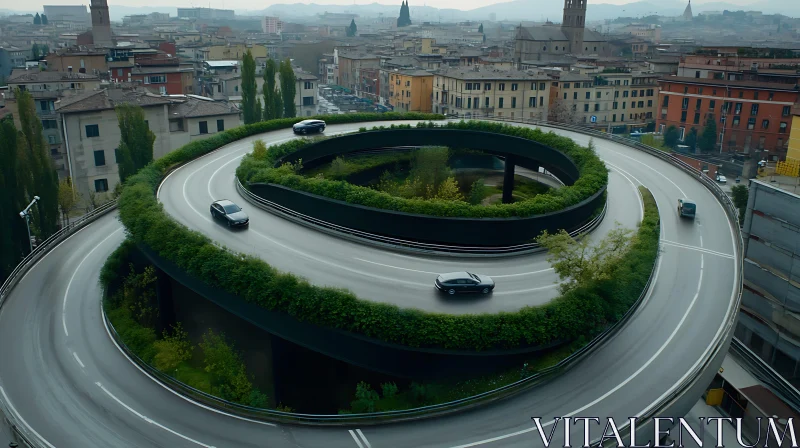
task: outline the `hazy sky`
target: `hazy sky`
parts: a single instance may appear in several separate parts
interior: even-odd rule
[[[284,0],[256,1],[250,0],[163,0],[157,4],[161,7],[169,6],[182,7],[206,7],[242,10],[246,9],[253,10],[262,9],[272,4],[281,3],[301,3],[334,4],[338,5],[347,4],[368,4],[375,3],[399,5],[402,0],[306,0],[302,1]],[[453,8],[466,10],[510,0],[410,0],[411,8],[415,5],[426,5],[441,8]],[[22,3],[3,2],[2,7],[24,10],[41,10],[43,4],[54,5],[64,5],[89,4],[89,0],[29,0]],[[152,0],[109,0],[110,7],[118,5],[145,7],[154,5]],[[602,3],[622,5],[633,2],[638,0],[590,0],[591,3]],[[754,3],[754,0],[723,0],[729,3],[745,5]],[[712,2],[717,0],[693,0],[693,3],[698,4]],[[657,4],[659,0],[646,0]],[[539,0],[544,1],[561,1],[559,0]]]

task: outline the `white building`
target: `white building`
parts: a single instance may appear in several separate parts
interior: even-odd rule
[[[277,17],[271,17],[267,16],[262,19],[262,32],[266,34],[274,34],[281,35],[283,27],[283,22]]]
[[[206,138],[215,134],[241,125],[239,111],[226,102],[219,102],[191,95],[160,96],[138,89],[116,86],[62,99],[56,104],[56,112],[61,125],[67,161],[67,169],[79,193],[86,199],[90,193],[102,193],[113,191],[119,181],[119,171],[116,152],[120,141],[120,133],[115,105],[126,103],[136,104],[143,108],[148,127],[156,136],[154,144],[154,158],[158,158],[192,141]]]

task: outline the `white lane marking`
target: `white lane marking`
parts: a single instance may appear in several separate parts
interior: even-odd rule
[[[611,166],[613,170],[617,171],[618,173],[630,183],[634,190],[635,195],[637,199],[636,202],[637,202],[640,214],[640,221],[644,220],[644,207],[637,187],[635,183],[631,179],[628,175],[626,175],[624,171],[617,167],[607,162],[607,165]],[[636,181],[642,184],[637,179]]]
[[[207,191],[209,196],[213,201],[215,198],[211,190],[211,186],[213,182],[214,177],[224,168],[230,164],[244,157],[244,153],[233,158],[229,161],[223,164],[213,172],[209,179],[207,183]]]
[[[236,419],[249,422],[273,427],[278,426],[275,424],[246,418],[223,412],[192,400],[178,393],[165,385],[156,379],[134,362],[127,355],[112,336],[109,328],[104,318],[103,323],[110,340],[125,358],[129,361],[131,365],[138,369],[142,373],[149,378],[156,384],[160,386],[167,391],[189,403],[209,411],[222,415]],[[100,312],[103,313],[102,302],[100,305]]]
[[[55,250],[57,248],[71,238],[75,236],[92,225],[94,222],[87,224],[83,227],[71,235],[67,238],[65,238],[57,244],[53,248],[49,250],[21,277],[19,282],[21,283],[29,273],[33,271],[46,257],[52,254]]]
[[[109,391],[99,382],[94,383],[110,397],[123,407],[143,420],[175,435],[183,439],[207,448],[215,448],[214,446],[205,444],[164,426],[145,416],[130,407],[115,396]]]
[[[700,247],[693,246],[661,239],[661,243],[665,245],[697,251],[730,259],[731,259],[735,256],[727,254]]]
[[[11,402],[6,394],[5,390],[0,385],[0,392],[2,395],[5,402],[13,413],[18,421],[31,433],[41,442],[45,444],[49,448],[55,448],[55,446],[50,443],[30,426],[22,417],[13,406]]]
[[[638,160],[634,158],[621,153],[622,152],[615,151],[611,149],[605,149],[608,151],[616,154],[631,160],[642,165],[656,173],[665,179],[678,189],[681,193],[682,197],[689,197],[685,193],[676,183],[666,176],[661,172],[653,168],[647,164]]]
[[[69,281],[64,294],[62,309],[62,319],[63,329],[66,336],[70,336],[67,329],[66,316],[66,311],[69,291],[76,275],[79,270],[84,263],[93,252],[114,235],[123,230],[124,229],[120,228],[111,233],[98,244],[84,257],[75,270],[72,275]]]
[[[371,445],[363,434],[360,429],[355,429],[356,433],[361,437],[363,441],[366,446],[366,448],[371,448]]]
[[[353,430],[349,430],[349,433],[359,448],[364,448],[364,446],[356,435]]]
[[[703,254],[701,254],[701,267],[697,290],[695,295],[678,324],[664,343],[639,369],[622,382],[598,398],[584,406],[570,413],[563,415],[562,418],[567,417],[571,417],[581,413],[605,399],[626,385],[640,374],[662,353],[682,327],[695,305],[698,299],[702,285],[703,275]],[[467,448],[482,445],[500,440],[535,431],[538,429],[534,427],[508,434],[467,444],[455,446],[451,448]],[[540,426],[543,428],[554,424],[556,420],[552,420]],[[675,384],[679,384],[684,380],[682,379]],[[699,358],[699,362],[705,358]]]
[[[85,368],[85,366],[82,362],[78,356],[76,352],[72,352],[73,356],[77,362],[80,366],[81,368]]]
[[[381,263],[368,260],[356,257],[352,257],[355,259],[363,262],[390,268],[407,271],[427,274],[434,275],[440,275],[442,272],[436,272],[426,271],[400,267]],[[513,274],[505,274],[501,275],[485,274],[486,275],[493,278],[503,278],[533,275],[546,272],[553,271],[553,268],[548,268],[542,270],[536,271]]]

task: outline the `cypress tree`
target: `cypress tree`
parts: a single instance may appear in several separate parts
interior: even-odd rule
[[[242,107],[244,123],[249,124],[259,121],[259,117],[255,117],[256,99],[256,93],[257,87],[255,77],[255,61],[249,48],[243,57],[242,68]]]
[[[18,132],[14,126],[13,121],[10,117],[0,121],[0,191],[4,192],[0,196],[0,284],[4,281],[19,262],[29,250],[29,246],[25,221],[19,216],[19,212],[23,210],[27,205],[25,201],[26,193],[25,177],[18,174],[28,172],[28,168],[24,163],[24,158],[20,157],[22,148],[18,139]]]
[[[278,71],[278,66],[272,58],[267,60],[263,76],[265,81],[262,88],[263,102],[263,114],[265,121],[282,117],[282,103],[280,103],[280,94],[276,87],[276,75]]]
[[[34,195],[41,197],[36,205],[35,226],[31,229],[38,229],[40,238],[45,239],[56,232],[59,218],[58,205],[58,176],[52,160],[49,155],[49,148],[42,132],[42,123],[35,111],[34,102],[30,93],[26,91],[15,90],[15,95],[17,99],[21,129],[18,137],[22,137],[23,155],[27,160],[29,172],[32,177],[27,190],[27,200],[32,200]]]
[[[124,182],[129,177],[148,164],[153,161],[153,147],[156,136],[149,128],[145,120],[143,109],[137,105],[127,104],[118,104],[116,110],[121,137],[117,154],[117,158],[119,169],[120,182]]]
[[[288,118],[296,116],[295,93],[296,95],[296,78],[290,61],[287,57],[280,65],[280,79],[281,93],[283,105],[283,117]]]
[[[48,20],[46,15],[42,14],[41,17],[41,23],[42,25],[46,25],[48,24]]]
[[[33,23],[36,25],[41,25],[42,23],[40,15],[37,12],[35,16],[34,15],[34,19]]]

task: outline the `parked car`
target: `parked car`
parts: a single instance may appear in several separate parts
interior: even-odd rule
[[[324,121],[311,119],[312,120],[304,120],[297,123],[293,125],[293,132],[296,134],[322,133],[326,127],[326,123]]]
[[[487,294],[493,291],[495,284],[493,280],[488,276],[484,275],[478,275],[467,272],[456,272],[439,275],[435,282],[435,287],[439,290],[448,294],[453,295],[457,293],[480,293]]]
[[[226,199],[214,201],[210,207],[212,218],[222,220],[226,223],[228,227],[245,227],[249,226],[249,217],[238,205],[231,201]]]
[[[696,214],[696,205],[693,200],[688,199],[684,198],[678,200],[678,206],[677,210],[680,217],[686,217],[694,219]]]
[[[717,173],[716,177],[716,181],[722,183],[726,183],[727,181],[726,177],[725,176],[718,173]]]

